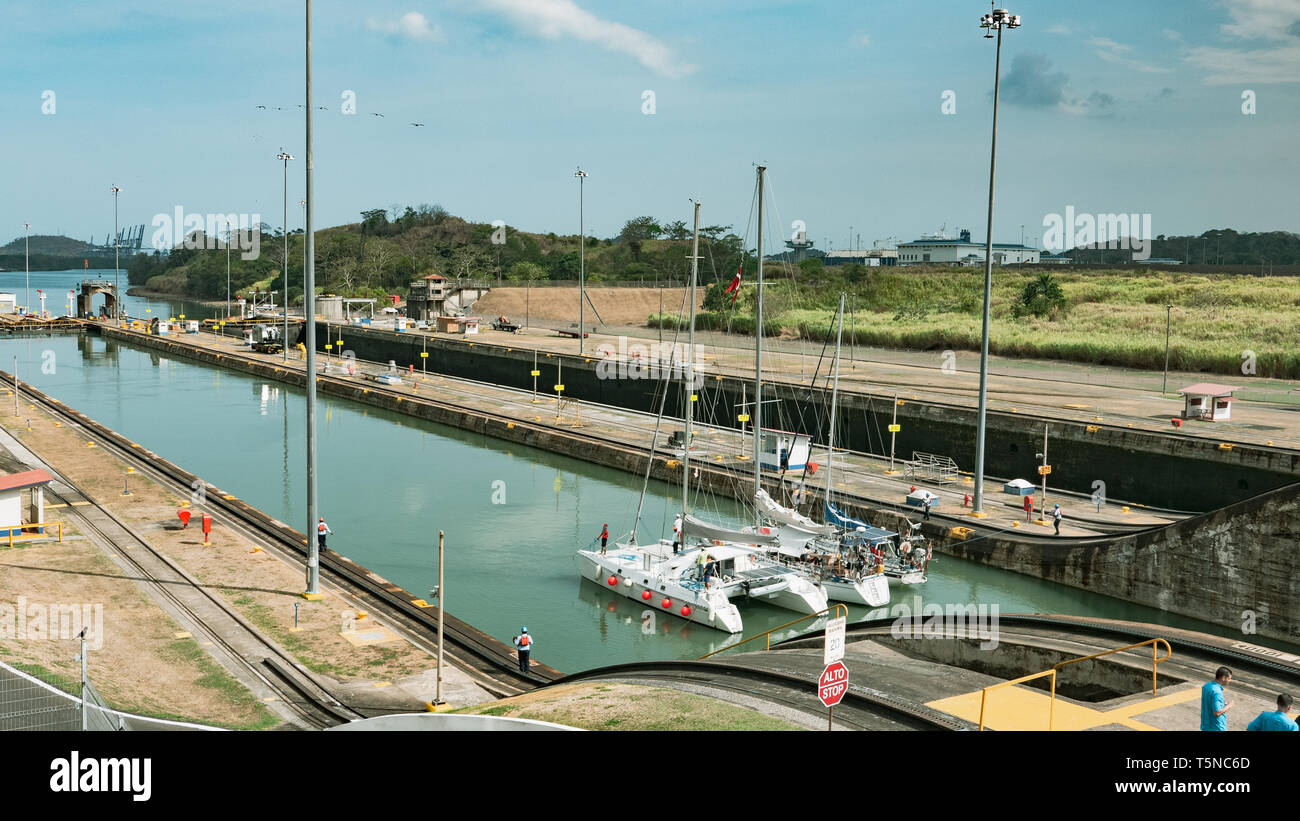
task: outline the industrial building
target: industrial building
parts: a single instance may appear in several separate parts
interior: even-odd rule
[[[432,274],[410,283],[410,290],[407,300],[407,317],[414,320],[433,320],[444,312],[447,289],[447,282],[444,276]]]
[[[933,264],[940,265],[964,265],[983,264],[985,260],[985,243],[971,242],[970,230],[962,229],[957,239],[942,235],[925,235],[915,241],[900,243],[897,250],[899,265]],[[1018,264],[1036,264],[1040,261],[1041,251],[1021,244],[993,243],[993,263],[997,265]]]

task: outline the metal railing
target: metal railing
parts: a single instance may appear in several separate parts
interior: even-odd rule
[[[23,532],[28,529],[35,528],[57,527],[58,533],[58,542],[62,544],[63,538],[63,522],[40,522],[38,523],[28,523],[9,527],[7,535],[7,547],[12,548],[15,542],[15,531],[19,531],[18,539],[22,540],[26,538],[41,538],[49,534],[39,533],[27,534]]]
[[[1048,670],[982,688],[979,724],[979,730],[984,731],[987,700],[989,691],[1012,686],[1045,677],[1051,677],[1048,730],[1054,730],[1054,710],[1056,698],[1057,672],[1065,666],[1148,645],[1152,646],[1152,695],[1157,693],[1157,665],[1172,658],[1172,648],[1166,640],[1161,638],[1154,638],[1140,642],[1082,657],[1075,658],[1060,662]],[[1158,645],[1164,644],[1167,653],[1162,657],[1157,657]]]
[[[768,630],[763,633],[711,652],[696,660],[703,660],[720,653],[760,639],[765,639],[765,651],[770,650],[770,637],[773,633],[804,621],[822,616],[832,611],[843,611],[842,615],[847,618],[848,612],[847,606],[839,602],[827,608],[804,616]]]

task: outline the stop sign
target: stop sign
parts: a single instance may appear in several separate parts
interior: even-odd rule
[[[819,679],[818,686],[818,697],[825,706],[829,708],[838,705],[847,691],[849,679],[849,672],[842,662],[837,661],[826,666]]]

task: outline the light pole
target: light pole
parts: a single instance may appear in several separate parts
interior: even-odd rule
[[[1160,384],[1160,395],[1164,396],[1169,388],[1169,320],[1170,314],[1174,309],[1173,305],[1165,305],[1165,379]]]
[[[309,557],[307,571],[308,588],[304,595],[310,599],[319,599],[321,595],[319,585],[319,558],[318,539],[314,538],[318,518],[316,462],[316,393],[314,299],[314,262],[312,225],[313,201],[313,150],[312,127],[313,123],[311,37],[311,0],[306,0],[305,102],[305,192],[304,231],[306,264],[304,274],[304,309],[306,365],[306,406],[307,452],[306,456],[307,528]]]
[[[306,200],[300,200],[298,204],[303,211],[303,215],[304,235],[305,233],[305,218]],[[306,251],[305,238],[304,241],[304,253],[303,257],[304,273],[306,266]]]
[[[992,243],[994,206],[994,189],[996,154],[997,112],[999,89],[1000,51],[1003,28],[1015,28],[1021,24],[1019,16],[1010,14],[1004,9],[996,9],[982,17],[980,26],[986,30],[985,38],[993,38],[992,30],[997,30],[997,44],[995,62],[995,80],[990,169],[989,198],[986,240],[986,260],[984,282],[984,295],[978,405],[978,420],[972,515],[982,517],[986,515],[982,509],[987,401],[988,355],[990,326],[991,296]]]
[[[115,257],[115,282],[114,299],[115,319],[120,319],[121,311],[120,305],[121,301],[118,226],[118,196],[121,189],[115,185],[111,185],[110,190],[114,197],[114,235]]]
[[[22,247],[23,267],[27,271],[26,288],[22,296],[22,310],[31,310],[31,222],[22,222]],[[1260,268],[1260,273],[1264,273],[1264,269]]]
[[[283,161],[284,169],[284,180],[282,230],[284,246],[282,261],[284,289],[283,302],[283,326],[282,349],[283,362],[287,362],[288,330],[287,320],[288,304],[288,258],[287,229],[287,162],[296,158],[281,149],[280,153],[275,157]],[[310,134],[310,114],[308,114],[307,134]],[[308,31],[311,23],[308,19]]]
[[[584,354],[585,330],[585,227],[583,221],[583,202],[585,178],[589,175],[579,167],[574,176],[579,179],[580,187],[580,309],[578,335],[579,341],[579,355]]]
[[[226,316],[227,321],[230,321],[231,307],[231,238],[230,223],[228,219],[226,222],[227,232],[226,243],[227,241],[227,293]]]

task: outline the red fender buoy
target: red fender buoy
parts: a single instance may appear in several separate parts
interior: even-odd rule
[[[647,601],[653,596],[650,590],[644,590],[641,595],[642,599]]]
[[[689,617],[692,611],[688,605],[684,605],[681,609],[680,612],[683,617]]]
[[[661,607],[664,609],[670,609],[672,605],[671,599],[667,598],[664,598],[661,603]]]
[[[607,581],[610,586],[616,586],[618,581],[616,576],[610,575]]]

